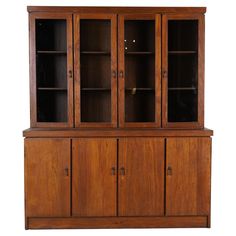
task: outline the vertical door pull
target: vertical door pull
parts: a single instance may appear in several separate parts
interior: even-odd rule
[[[119,77],[122,78],[124,77],[124,75],[123,71],[120,71],[119,73]]]
[[[167,77],[167,71],[164,70],[162,74],[163,79],[166,79]]]
[[[115,78],[117,77],[117,74],[115,70],[113,70],[112,73],[112,78],[116,79]]]
[[[120,169],[120,175],[124,175],[123,176],[125,175],[125,169],[126,168],[122,167]]]
[[[69,70],[69,78],[72,78],[73,77],[72,70]]]
[[[116,175],[116,168],[114,167],[111,168],[111,173],[112,175]]]
[[[69,170],[67,166],[64,170],[65,172],[65,176],[69,176]]]
[[[168,166],[167,171],[167,175],[171,175],[170,176],[172,175],[172,170],[171,166]]]

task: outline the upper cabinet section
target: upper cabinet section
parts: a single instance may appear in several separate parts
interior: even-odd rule
[[[75,89],[75,123],[76,127],[117,127],[117,49],[116,42],[117,32],[116,15],[90,14],[81,14],[75,15],[74,34],[74,40],[75,44],[74,51]]]
[[[156,128],[204,128],[204,16],[205,8],[86,8],[39,8],[39,11],[30,13],[30,69],[31,91],[31,127],[64,127],[117,128],[145,128],[149,127]],[[35,8],[29,8],[32,12]]]
[[[163,36],[162,46],[163,50],[162,53],[163,81],[162,85],[163,101],[162,105],[163,113],[163,127],[203,127],[203,79],[204,73],[203,69],[204,65],[204,35],[203,37],[204,27],[203,16],[187,15],[165,15],[163,18],[163,24],[162,28]]]
[[[30,57],[31,79],[31,125],[34,127],[51,127],[55,126],[62,127],[68,127],[73,126],[73,106],[73,76],[72,53],[72,16],[68,14],[32,14],[30,17]]]

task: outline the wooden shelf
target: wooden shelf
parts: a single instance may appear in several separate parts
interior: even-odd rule
[[[168,88],[168,90],[173,90],[171,91],[178,90],[197,90],[197,88],[195,87],[170,87],[172,88]]]
[[[132,91],[132,90],[141,91],[153,91],[156,89],[152,88],[125,88],[125,90]]]
[[[125,52],[125,55],[154,55],[154,52],[146,51],[136,51],[132,52]]]
[[[167,53],[172,54],[195,54],[198,52],[196,51],[170,51]]]
[[[61,88],[47,87],[39,87],[36,89],[43,91],[67,91],[67,88]]]
[[[67,54],[67,51],[62,51],[58,50],[54,51],[48,50],[37,50],[37,54]]]
[[[82,91],[108,91],[112,89],[109,88],[81,88]]]
[[[108,51],[81,51],[81,54],[96,55],[109,55],[112,54]]]

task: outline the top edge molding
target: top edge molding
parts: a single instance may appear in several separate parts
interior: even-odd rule
[[[83,7],[70,6],[64,7],[66,6],[27,6],[27,10],[29,13],[38,12],[52,12],[57,13],[55,12],[80,13],[95,13],[93,12],[100,13],[152,13],[195,13],[204,14],[206,11],[206,7],[108,7],[110,6],[102,7],[95,7],[81,6]]]

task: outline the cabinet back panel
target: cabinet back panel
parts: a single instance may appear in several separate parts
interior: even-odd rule
[[[90,91],[82,91],[81,96],[81,121],[84,122],[110,122],[111,120],[111,90],[94,91],[92,90]]]
[[[43,87],[62,88],[67,88],[67,59],[66,55],[48,54],[43,54],[39,55],[39,53],[36,57],[36,61],[37,69],[36,67],[37,79],[37,87]]]
[[[67,91],[39,91],[38,89],[37,94],[37,121],[40,122],[67,122],[68,117],[67,106],[68,108],[67,101]]]
[[[90,87],[91,88],[111,88],[111,59],[110,55],[97,55],[91,54],[89,55],[81,55],[81,64],[80,68],[81,72],[81,87],[84,88]]]
[[[93,20],[87,20],[82,19],[80,24],[81,38],[80,36],[81,42],[81,51],[103,51],[110,52],[111,46],[111,25],[110,20],[97,20],[99,19]]]
[[[56,19],[57,20],[51,19],[37,19],[36,22],[36,49],[39,50],[55,50],[66,51],[67,47],[67,43],[66,34],[67,34],[66,27],[66,20],[62,20]]]

